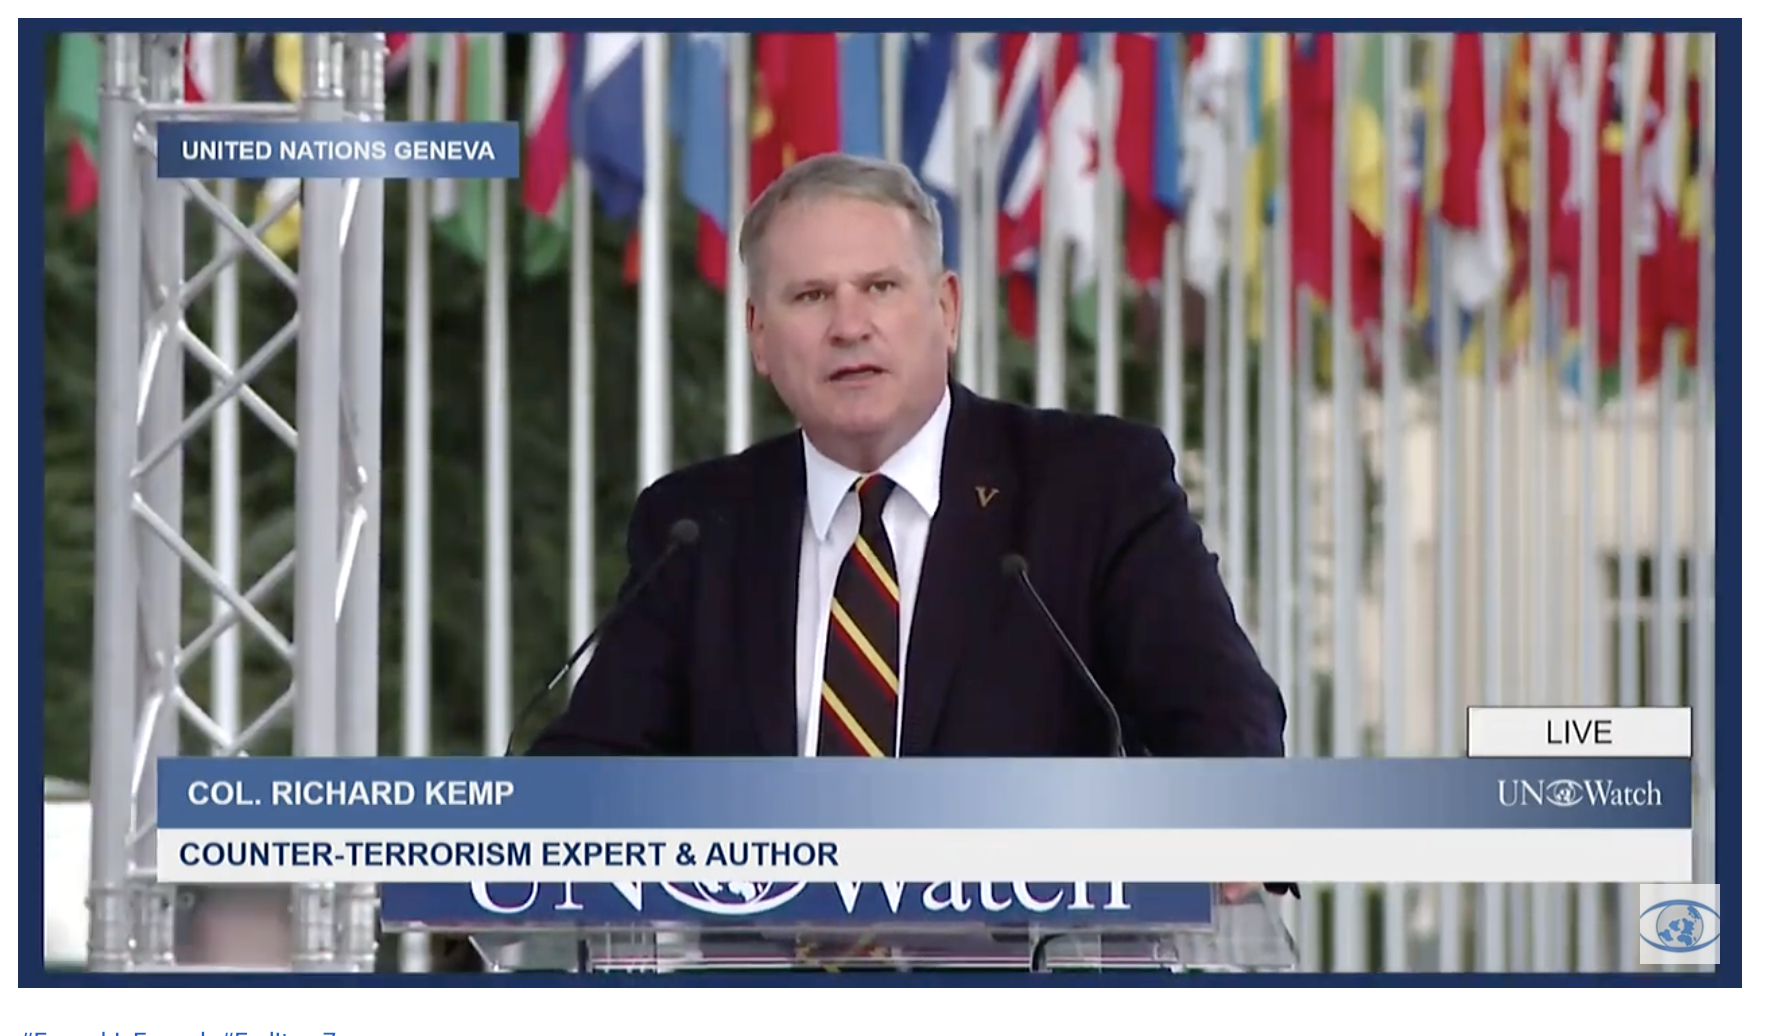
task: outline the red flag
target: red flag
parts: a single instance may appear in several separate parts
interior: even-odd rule
[[[1290,182],[1291,195],[1292,281],[1294,287],[1306,287],[1325,300],[1330,297],[1332,281],[1332,193],[1331,172],[1334,161],[1334,39],[1327,34],[1295,34],[1289,66],[1289,104],[1291,125]]]
[[[1333,174],[1337,164],[1334,132],[1336,96],[1335,71],[1335,38],[1329,34],[1296,34],[1289,63],[1291,136],[1290,175],[1292,226],[1292,280],[1294,287],[1305,287],[1326,303],[1333,297]],[[1349,197],[1349,282],[1354,328],[1361,329],[1380,317],[1382,290],[1382,240],[1353,211]]]
[[[996,269],[1007,278],[1007,319],[1015,336],[1035,344],[1037,336],[1037,293],[1035,263],[1041,241],[1045,183],[1049,175],[1049,128],[1055,97],[1063,79],[1058,71],[1067,50],[1072,68],[1075,45],[1069,34],[1057,34],[1055,54],[1040,76],[1036,89],[1038,109],[1038,138],[1028,145],[1039,154],[1040,182],[1025,208],[1014,213],[1007,210],[1008,199],[1002,199],[998,219]],[[1019,108],[1032,102],[1032,94],[1024,90],[1016,97],[1021,60],[1027,48],[1039,46],[1032,33],[1002,33],[996,38],[999,67],[995,108],[1003,121],[1020,118]],[[1025,153],[1007,156],[1010,165],[1027,159]]]
[[[1600,103],[1598,129],[1597,196],[1597,309],[1594,317],[1597,334],[1597,358],[1601,371],[1617,371],[1621,353],[1622,265],[1627,236],[1637,229],[1625,226],[1623,173],[1625,160],[1637,161],[1637,143],[1628,139],[1627,115],[1631,100],[1626,91],[1625,34],[1609,34]],[[1587,318],[1580,306],[1580,290],[1575,290],[1571,307],[1574,322]]]
[[[528,122],[521,182],[521,199],[526,210],[538,218],[548,220],[556,210],[571,173],[573,158],[570,143],[570,112],[575,93],[582,85],[571,81],[571,71],[576,68],[569,49],[577,45],[567,33],[549,34],[531,34],[528,44],[527,103]]]
[[[1116,156],[1124,187],[1126,272],[1140,285],[1151,285],[1161,279],[1166,231],[1178,217],[1179,199],[1178,183],[1179,163],[1175,156],[1179,118],[1174,95],[1178,93],[1173,54],[1163,53],[1164,40],[1154,33],[1120,33],[1115,35],[1115,54],[1120,76],[1120,107],[1116,131]]]
[[[1604,68],[1590,68],[1581,34],[1569,34],[1550,117],[1558,130],[1551,138],[1552,194],[1562,202],[1553,206],[1552,260],[1554,272],[1563,274],[1567,281],[1566,325],[1573,333],[1591,319],[1596,333],[1597,359],[1603,370],[1616,366],[1619,355],[1622,247],[1624,240],[1622,166],[1626,143],[1624,121],[1625,103],[1620,84],[1621,33],[1609,35]],[[1596,177],[1593,186],[1580,182],[1576,115],[1587,105],[1585,84],[1593,78],[1601,83],[1596,116]],[[1597,306],[1594,314],[1585,314],[1582,304],[1582,260],[1584,247],[1594,248],[1597,274]],[[1593,242],[1582,241],[1581,202],[1592,187],[1596,205],[1597,231]]]
[[[1662,368],[1664,334],[1667,329],[1667,297],[1664,224],[1671,221],[1676,198],[1664,196],[1664,174],[1663,141],[1674,132],[1673,120],[1680,114],[1668,111],[1668,76],[1665,34],[1652,34],[1646,73],[1646,93],[1640,124],[1637,158],[1639,217],[1634,228],[1638,253],[1638,313],[1637,384],[1643,384],[1655,378]]]
[[[751,188],[755,197],[791,165],[807,157],[839,150],[841,141],[838,45],[835,33],[762,33],[756,37],[756,84],[754,109]]]
[[[640,227],[633,230],[627,241],[622,263],[622,275],[626,284],[635,285],[640,282],[641,267],[640,250]]]
[[[1031,274],[1021,271],[1009,272],[1007,279],[1007,311],[1010,330],[1013,334],[1030,343],[1036,342],[1037,328],[1037,311],[1038,303],[1036,282]]]
[[[1664,336],[1671,331],[1682,331],[1683,363],[1696,362],[1695,335],[1699,315],[1698,238],[1700,96],[1688,53],[1671,54],[1662,35],[1654,37],[1647,82],[1645,120],[1641,137],[1645,150],[1640,167],[1643,216],[1639,229],[1642,238],[1639,277],[1640,305],[1639,382],[1656,378],[1664,361]]]
[[[1039,152],[1040,176],[1039,186],[1031,202],[1021,211],[1011,212],[1006,209],[1009,199],[999,199],[1003,207],[999,214],[997,269],[1011,275],[1029,252],[1035,252],[1040,246],[1043,204],[1040,200],[1049,165],[1045,148],[1045,127],[1049,125],[1050,110],[1057,86],[1054,58],[1051,67],[1043,72],[1037,87],[1039,139],[1032,141],[1028,150],[1035,149]],[[1020,63],[1027,48],[1040,46],[1031,33],[1004,33],[997,36],[996,47],[999,63],[995,109],[1003,123],[1021,117],[1016,108],[1030,103],[1031,94],[1024,90],[1018,95]],[[1026,153],[1005,156],[1009,165],[1026,160]],[[1063,41],[1060,33],[1055,45],[1061,50]]]
[[[709,214],[699,213],[697,218],[696,257],[697,267],[702,277],[714,287],[720,290],[726,290],[730,251],[729,236]]]
[[[1479,169],[1483,160],[1488,130],[1486,108],[1483,47],[1481,34],[1460,32],[1453,38],[1446,122],[1446,154],[1442,173],[1441,218],[1454,229],[1476,230],[1483,226],[1483,215],[1478,184]]]

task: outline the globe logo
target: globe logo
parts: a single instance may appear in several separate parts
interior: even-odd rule
[[[795,898],[805,887],[806,883],[732,881],[700,883],[663,883],[661,887],[671,898],[690,909],[711,915],[737,917],[757,915],[781,907]]]
[[[1566,808],[1579,804],[1584,799],[1584,790],[1580,782],[1573,779],[1563,778],[1546,782],[1544,788],[1545,800],[1553,805]]]
[[[1640,916],[1640,938],[1652,947],[1671,953],[1691,953],[1715,944],[1720,934],[1720,917],[1710,906],[1691,900],[1669,900],[1650,907]]]

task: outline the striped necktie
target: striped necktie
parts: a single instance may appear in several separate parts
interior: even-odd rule
[[[852,488],[860,503],[860,529],[839,570],[829,612],[817,754],[882,757],[894,755],[899,690],[899,593],[893,555],[883,519],[884,508],[896,484],[876,473],[857,480]]]

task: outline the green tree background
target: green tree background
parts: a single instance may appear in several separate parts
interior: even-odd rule
[[[78,780],[86,778],[91,696],[93,485],[97,240],[95,218],[64,214],[65,152],[73,131],[50,106],[46,144],[45,355],[46,774]],[[432,699],[436,753],[479,753],[482,739],[483,628],[482,269],[435,238],[432,245]],[[513,283],[511,305],[513,681],[520,694],[554,670],[568,643],[568,275],[561,271]],[[599,603],[606,604],[623,574],[623,529],[636,491],[636,293],[617,276],[628,227],[598,218],[595,258],[597,514]],[[386,754],[399,749],[401,672],[404,365],[407,190],[395,182],[386,189],[381,682],[381,744]],[[694,214],[682,204],[672,213],[672,320],[676,462],[685,464],[723,451],[723,299],[695,274]],[[294,535],[294,455],[244,412],[242,438],[244,583],[258,578],[290,548]],[[1154,419],[1157,303],[1145,298],[1128,303],[1125,326],[1131,330],[1125,374],[1127,409],[1137,419]],[[295,312],[291,295],[250,260],[242,266],[243,351],[252,351]],[[185,449],[185,533],[205,553],[210,533],[210,440],[205,433]],[[249,719],[283,691],[289,671],[251,632],[243,632],[243,707]],[[294,415],[295,349],[255,380],[255,388],[282,413]],[[1071,342],[1070,405],[1093,407],[1092,343],[1079,337]],[[1004,383],[1010,398],[1031,398],[1031,351],[1009,339]],[[187,577],[183,597],[186,640],[207,625],[212,601],[200,582]],[[187,207],[188,270],[209,258],[214,230],[195,205]],[[756,383],[757,429],[764,436],[792,426],[769,387]],[[523,98],[523,36],[508,36],[509,99]],[[1199,363],[1188,362],[1188,449],[1197,448]],[[209,664],[201,660],[186,673],[186,688],[200,704],[209,701]],[[212,381],[194,364],[186,364],[188,406],[212,393]],[[290,629],[290,584],[265,609],[281,629]],[[211,334],[210,300],[206,295],[187,315],[200,337]],[[523,225],[517,190],[506,191],[512,247]],[[1188,297],[1188,325],[1197,329],[1203,300]],[[391,118],[405,118],[405,94],[391,98]],[[285,751],[286,735],[279,730],[262,749]],[[44,97],[54,97],[54,47]],[[255,192],[243,184],[243,207]]]

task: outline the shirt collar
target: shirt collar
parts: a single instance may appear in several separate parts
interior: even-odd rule
[[[951,396],[948,388],[930,418],[910,440],[886,461],[879,471],[916,502],[930,519],[937,513],[940,499],[940,484],[945,435],[951,409]],[[805,434],[803,441],[806,477],[806,497],[810,522],[819,539],[825,540],[841,504],[850,493],[856,480],[870,472],[855,472],[820,453]]]

